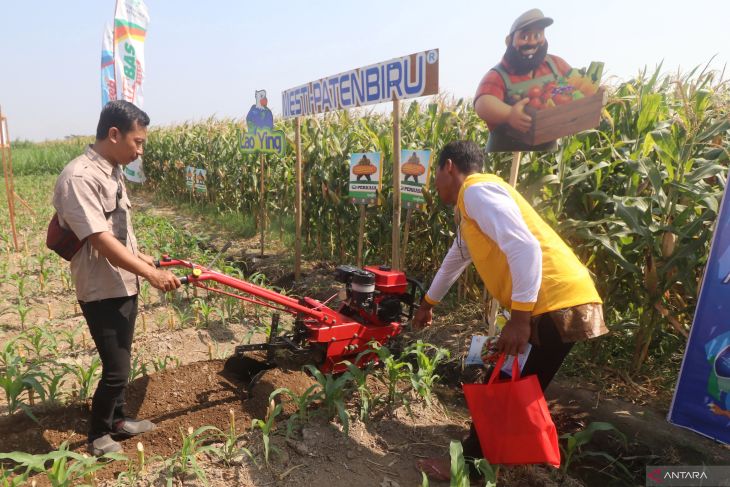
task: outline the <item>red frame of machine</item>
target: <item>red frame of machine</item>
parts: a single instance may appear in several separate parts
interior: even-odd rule
[[[371,348],[370,342],[374,341],[381,345],[402,332],[402,325],[398,322],[383,323],[378,320],[376,316],[363,312],[358,313],[365,323],[359,322],[332,309],[316,299],[305,297],[299,300],[204,267],[188,261],[173,259],[165,255],[159,262],[159,267],[186,267],[192,269],[192,273],[185,277],[183,281],[198,287],[291,314],[304,325],[307,331],[306,341],[311,344],[322,344],[327,352],[324,361],[319,368],[324,373],[338,373],[347,369],[343,361],[348,360],[359,366],[371,362],[376,358],[375,354],[366,354],[356,363],[357,355]],[[383,294],[404,294],[408,288],[404,273],[372,266],[363,268],[375,274],[376,278],[375,288]],[[274,306],[266,302],[204,285],[202,281],[213,281],[276,304],[281,307]]]

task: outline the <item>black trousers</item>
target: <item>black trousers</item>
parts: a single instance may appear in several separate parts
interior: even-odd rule
[[[573,347],[574,343],[563,343],[559,333],[551,317],[547,313],[542,315],[537,324],[537,331],[539,344],[533,344],[522,371],[521,376],[536,375],[543,391],[544,392],[561,366],[565,358]],[[476,431],[472,423],[469,434],[462,442],[464,456],[479,458],[483,457],[482,451]],[[487,381],[489,376],[486,376]]]
[[[92,400],[91,420],[88,437],[92,441],[111,432],[114,422],[124,419],[124,394],[128,381],[130,369],[132,344],[138,303],[137,296],[113,298],[91,302],[79,303],[102,362],[102,375]]]

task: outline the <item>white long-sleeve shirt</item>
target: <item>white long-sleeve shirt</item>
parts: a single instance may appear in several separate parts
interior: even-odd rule
[[[476,222],[483,233],[494,241],[507,258],[512,282],[512,301],[525,303],[536,302],[542,278],[542,253],[539,242],[529,230],[515,201],[503,187],[497,184],[485,182],[471,185],[464,191],[464,204],[468,216]],[[466,245],[461,239],[457,230],[457,237],[448,252],[434,278],[425,299],[432,304],[440,302],[453,284],[472,260]]]

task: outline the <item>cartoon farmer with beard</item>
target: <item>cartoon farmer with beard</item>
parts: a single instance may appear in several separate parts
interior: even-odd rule
[[[521,132],[527,132],[531,126],[531,117],[523,110],[529,102],[528,94],[530,89],[537,89],[566,75],[572,68],[562,59],[552,54],[547,54],[548,44],[544,34],[544,29],[553,23],[553,19],[544,16],[540,9],[531,9],[518,17],[514,22],[506,39],[507,49],[501,61],[484,75],[475,94],[474,105],[476,113],[487,123],[490,133],[486,152],[525,151],[545,151],[554,150],[556,146],[555,140],[533,147],[515,139],[507,134],[507,126]]]

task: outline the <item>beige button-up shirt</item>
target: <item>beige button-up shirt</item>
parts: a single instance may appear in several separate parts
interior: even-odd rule
[[[60,174],[54,189],[53,204],[58,214],[61,226],[72,230],[80,241],[98,232],[111,232],[132,254],[137,255],[137,243],[131,220],[131,203],[126,192],[121,167],[113,165],[88,146],[84,154],[71,161]],[[78,300],[82,302],[89,302],[110,298],[130,296],[138,293],[139,283],[136,275],[113,265],[95,250],[87,240],[71,261],[71,272]]]

